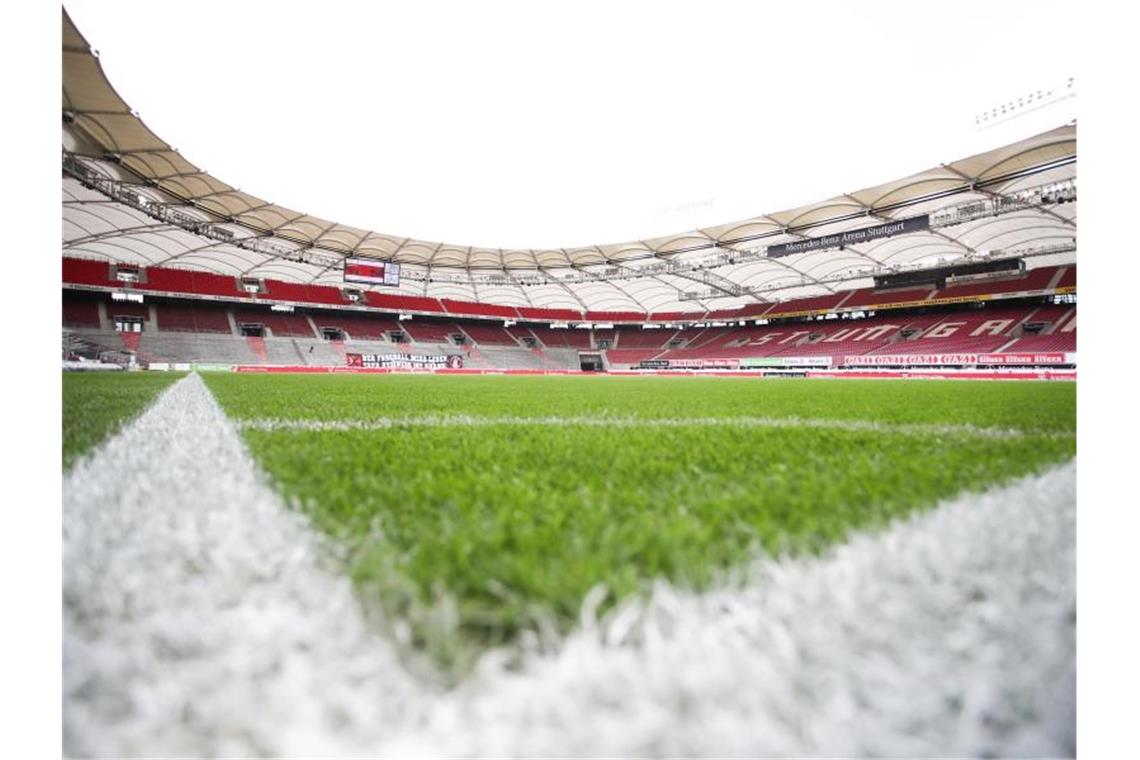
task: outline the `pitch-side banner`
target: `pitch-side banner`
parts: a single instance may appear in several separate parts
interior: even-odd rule
[[[986,365],[1024,365],[1067,364],[1072,363],[1065,353],[954,353],[948,354],[896,355],[864,355],[844,357],[844,364],[848,366],[921,366]]]
[[[750,357],[746,358],[679,359],[663,360],[642,360],[638,366],[643,369],[695,369],[785,367],[826,367],[832,365],[831,357]]]
[[[885,224],[847,231],[837,234],[806,239],[767,247],[766,254],[768,258],[776,258],[800,253],[861,243],[887,237],[929,229],[929,215],[922,215]]]
[[[736,368],[739,364],[739,359],[733,358],[722,358],[718,359],[669,359],[671,369],[672,368],[709,369],[716,368]]]
[[[644,360],[639,363],[639,367],[645,369],[700,369],[735,368],[739,366],[740,360],[736,358],[725,358],[721,359],[682,359],[660,360]]]
[[[739,360],[739,367],[744,368],[769,367],[807,367],[830,366],[832,361],[830,356],[822,357],[759,357],[743,358]]]
[[[402,369],[458,369],[463,367],[463,358],[459,355],[428,355],[406,354],[368,354],[346,353],[346,362],[348,367]]]

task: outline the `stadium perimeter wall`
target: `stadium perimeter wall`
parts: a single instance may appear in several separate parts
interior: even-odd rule
[[[236,365],[229,370],[241,373],[357,374],[418,374],[467,375],[596,376],[723,377],[784,378],[791,377],[869,379],[957,379],[980,380],[1059,380],[1076,381],[1077,374],[1075,369],[921,369],[861,370],[770,370],[762,371],[740,370],[613,370],[606,372],[593,372],[578,370],[492,369],[411,369],[266,365]]]

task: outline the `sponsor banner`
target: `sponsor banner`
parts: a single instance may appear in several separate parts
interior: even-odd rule
[[[939,305],[967,303],[992,300],[993,296],[989,294],[974,295],[950,297],[942,297],[934,298],[922,303],[925,305],[930,305],[935,304]]]
[[[831,313],[831,309],[815,309],[811,310],[792,311],[784,312],[774,310],[770,312],[765,312],[755,317],[748,317],[749,319],[762,317],[765,318],[784,318],[808,316],[817,316],[824,315]]]
[[[1016,353],[978,354],[978,364],[1032,365],[1049,364],[1067,364],[1065,353]]]
[[[846,231],[841,233],[766,247],[766,257],[775,258],[817,250],[867,242],[882,238],[929,229],[929,215],[923,215],[871,227]]]
[[[716,358],[714,359],[683,359],[661,360],[644,360],[639,363],[639,369],[696,369],[735,368],[740,366],[740,359],[734,358]]]
[[[281,365],[233,365],[234,372],[246,373],[333,374],[390,374],[403,371],[399,368],[372,368],[345,366]],[[452,369],[443,368],[430,370],[409,370],[415,374],[484,375],[565,375],[588,376],[604,376],[605,373],[585,372],[578,370],[489,369]]]
[[[463,367],[463,358],[459,355],[380,354],[368,354],[346,353],[346,366],[355,368],[408,369],[459,369]]]
[[[707,369],[708,368],[735,368],[739,365],[740,360],[735,358],[718,358],[714,359],[677,359],[669,360],[669,368]]]
[[[690,370],[719,369],[777,368],[798,367],[829,367],[832,363],[831,357],[763,357],[653,360],[644,360],[639,363],[639,369],[686,369]]]
[[[909,301],[903,301],[876,303],[871,303],[855,306],[845,306],[836,310],[838,313],[846,312],[876,310],[899,308],[908,308],[929,305],[934,302],[923,300],[911,300]]]
[[[932,365],[939,364],[939,356],[935,355],[860,355],[856,356],[844,356],[843,364],[849,366],[860,366],[925,365]]]
[[[981,302],[1005,299],[1036,296],[1048,294],[1060,294],[1075,292],[1075,288],[1059,288],[1054,290],[1023,291],[948,297],[938,297],[927,300],[920,300],[874,303],[857,306],[845,306],[834,310],[838,312],[843,312],[873,310],[882,310],[937,305],[946,305]],[[771,316],[786,316],[783,314]]]
[[[845,356],[843,363],[848,366],[934,366],[957,365],[1018,365],[1069,364],[1065,353],[949,353],[943,354],[900,355],[871,355]]]
[[[991,295],[978,295],[974,296],[968,296],[937,298],[926,300],[892,301],[877,303],[873,303],[852,307],[844,307],[843,311],[859,311],[910,308],[923,306],[978,302],[990,300]]]
[[[762,367],[797,367],[820,366],[831,366],[831,357],[759,357],[743,358],[739,360],[739,366],[743,368]]]
[[[804,374],[810,378],[863,378],[886,379],[945,379],[1006,381],[1029,380],[1062,381],[1076,381],[1077,371],[1062,369],[1039,369],[1035,370],[1021,369],[992,369],[970,370],[953,369],[937,370],[925,369],[895,370],[866,369],[862,370],[807,370]]]

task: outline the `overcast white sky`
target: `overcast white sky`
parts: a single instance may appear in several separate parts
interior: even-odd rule
[[[1057,2],[817,2],[759,3],[577,2],[548,7],[542,3],[347,2],[295,3],[203,0],[191,4],[132,0],[68,0],[64,5],[97,51],[113,85],[154,131],[200,167],[253,195],[328,219],[399,235],[492,247],[555,247],[638,239],[775,211],[872,185],[1057,126],[1073,113],[1074,100],[988,130],[976,130],[974,117],[991,106],[1062,83],[1073,74],[1067,6]]]

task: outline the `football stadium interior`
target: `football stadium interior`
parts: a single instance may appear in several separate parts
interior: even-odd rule
[[[1074,550],[1077,343],[1076,122],[904,177],[802,206],[652,239],[555,249],[499,249],[413,239],[279,207],[197,167],[151,130],[108,81],[96,53],[64,11],[62,33],[62,365],[64,374],[64,745],[68,755],[638,755],[1055,756],[1075,753]]]
[[[887,183],[801,207],[656,239],[555,250],[504,250],[416,240],[321,219],[267,202],[198,169],[147,128],[107,81],[87,41],[65,17],[63,47],[63,240],[64,328],[89,350],[133,355],[139,364],[195,363],[345,367],[345,354],[461,355],[464,368],[533,371],[665,367],[739,366],[740,360],[769,359],[768,366],[836,368],[878,363],[869,356],[910,357],[895,364],[928,366],[942,354],[965,354],[944,365],[1074,366],[1076,308],[1060,297],[1076,295],[1076,140],[1074,124]],[[350,279],[345,259],[387,264],[388,282]]]

